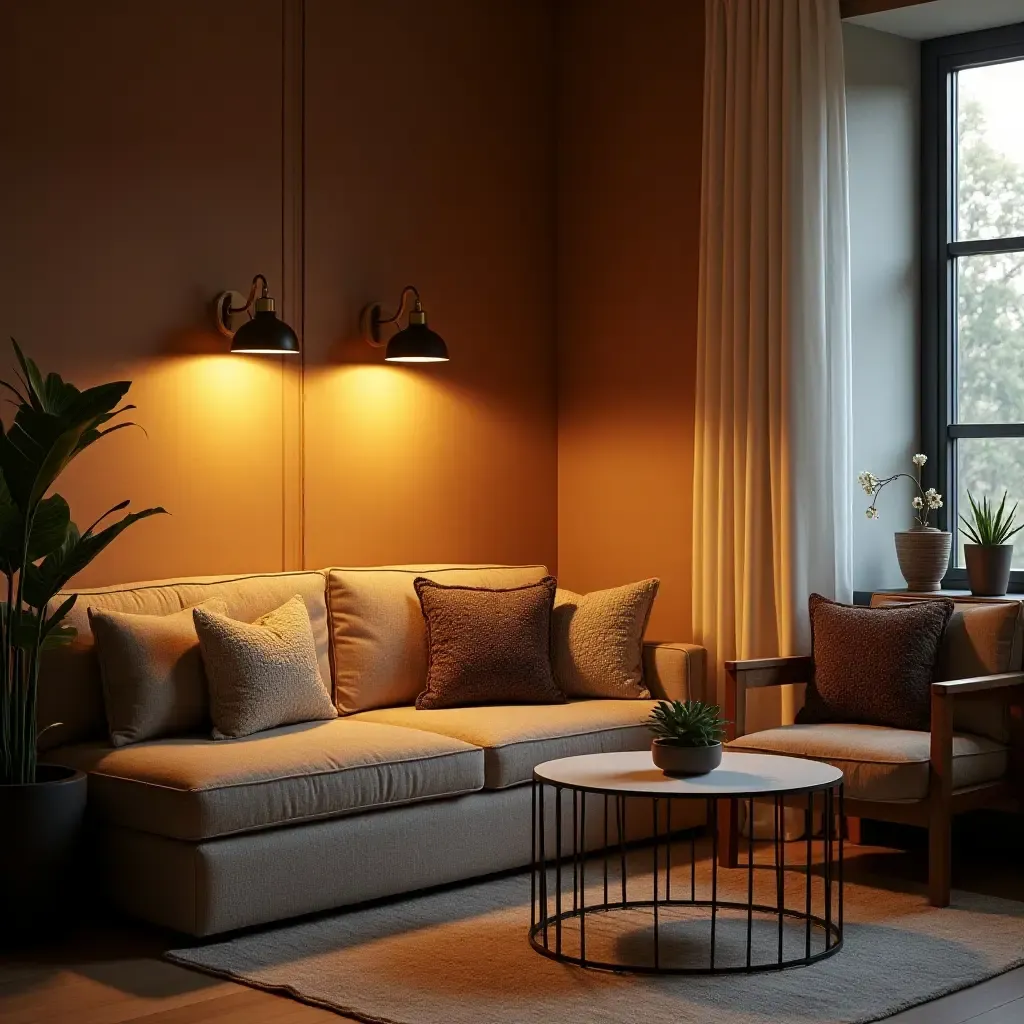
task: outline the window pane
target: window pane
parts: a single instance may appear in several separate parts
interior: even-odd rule
[[[957,324],[957,423],[997,423],[1024,422],[1024,252],[957,258],[958,319]]]
[[[968,489],[977,501],[986,495],[990,501],[1000,501],[1004,490],[1008,491],[1007,508],[1020,499],[1021,504],[1018,510],[1018,525],[1024,521],[1024,438],[961,438],[956,442],[958,467],[958,512],[970,521],[970,506],[967,496]],[[1024,530],[1014,538],[1015,547],[1013,565],[1014,569],[1024,569]],[[962,546],[964,539],[962,531],[958,538],[958,566],[964,566]]]
[[[1024,66],[1024,60],[963,70],[957,73],[958,121],[957,183],[958,199],[958,239],[965,240],[1024,235]]]

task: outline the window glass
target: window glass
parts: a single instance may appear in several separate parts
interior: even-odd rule
[[[962,241],[1024,235],[1024,61],[1016,60],[1004,63],[961,70],[957,74],[957,238]]]
[[[956,261],[957,285],[957,368],[957,422],[975,424],[1024,422],[1024,252],[959,257]]]
[[[1024,523],[1024,438],[961,438],[956,441],[957,456],[958,510],[967,520],[971,520],[971,510],[967,495],[968,490],[977,502],[984,496],[997,504],[1002,497],[1004,489],[1008,492],[1007,510],[1021,500],[1017,515],[1017,525]],[[1015,544],[1013,568],[1024,569],[1024,531],[1012,539]],[[965,540],[965,533],[961,525],[958,536],[957,565],[963,567],[964,563],[962,546]]]

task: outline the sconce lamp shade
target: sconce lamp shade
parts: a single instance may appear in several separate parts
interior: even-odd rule
[[[227,291],[220,293],[214,301],[215,324],[220,333],[232,339],[231,353],[279,355],[300,354],[300,340],[291,327],[277,317],[274,299],[268,293],[268,285],[265,276],[258,273],[253,279],[249,295],[246,300],[239,292]],[[243,314],[248,314],[250,318],[244,321],[235,329],[235,323]]]
[[[258,309],[252,319],[240,326],[234,334],[231,347],[231,353],[268,354],[298,354],[300,350],[298,337],[289,325],[277,317],[276,312],[272,309]]]
[[[385,361],[411,363],[444,362],[449,360],[447,345],[441,337],[424,323],[411,322],[408,326],[392,336],[387,345]]]

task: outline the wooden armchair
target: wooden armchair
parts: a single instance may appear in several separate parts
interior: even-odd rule
[[[931,734],[867,726],[786,726],[749,735],[745,733],[746,691],[756,688],[809,681],[814,664],[809,656],[725,662],[727,737],[733,749],[811,757],[835,764],[847,773],[844,807],[848,840],[859,843],[859,819],[866,818],[924,826],[929,830],[929,900],[934,907],[949,905],[951,880],[951,821],[954,814],[1003,802],[1019,793],[1020,766],[1013,755],[1020,750],[1020,709],[1024,700],[1024,672],[1014,672],[931,684]],[[954,712],[963,704],[979,701],[1000,702],[1014,710],[1009,745],[954,730]],[[738,806],[734,800],[726,814],[720,816],[719,852],[722,866],[736,867],[738,858]]]

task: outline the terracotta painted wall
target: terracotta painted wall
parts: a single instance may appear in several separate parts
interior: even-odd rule
[[[132,378],[136,417],[149,434],[124,430],[83,456],[60,486],[81,526],[126,496],[137,506],[164,504],[174,516],[136,525],[83,575],[83,583],[194,573],[277,569],[282,561],[282,385],[280,361],[230,359],[222,339],[207,328],[206,303],[221,288],[240,287],[258,269],[281,276],[280,164],[281,56],[279,0],[190,0],[107,0],[83,5],[51,0],[4,1],[0,13],[0,368],[9,368],[7,338],[13,335],[38,362],[83,386],[121,377]],[[256,115],[270,123],[269,140],[252,129]],[[228,141],[224,129],[231,124],[243,129]]]
[[[543,562],[554,568],[556,557],[556,445],[554,317],[553,17],[543,0],[309,0],[307,41],[306,430],[306,559],[309,564],[439,560]],[[432,325],[449,343],[451,363],[416,369],[389,366],[357,337],[359,310],[369,300],[383,300],[390,313],[406,283],[419,286]]]
[[[694,369],[695,365],[703,62],[703,4],[670,0],[568,0],[562,5],[559,32],[560,55],[558,301],[559,401],[559,568],[562,582],[584,592],[653,575],[662,580],[649,635],[683,640],[690,634],[690,568]]]
[[[137,526],[80,578],[81,585],[187,574],[277,569],[305,565],[432,559],[556,561],[556,434],[553,335],[554,268],[553,17],[541,2],[309,0],[307,11],[305,325],[305,530],[301,516],[297,375],[280,360],[226,355],[227,343],[208,327],[207,303],[221,288],[243,289],[256,271],[267,273],[288,310],[299,310],[299,289],[285,296],[288,213],[295,199],[282,125],[282,104],[297,80],[283,76],[283,0],[104,0],[80,6],[60,0],[1,1],[0,22],[0,338],[15,335],[42,364],[83,385],[127,375],[147,434],[125,431],[85,456],[60,486],[81,524],[129,494],[137,505],[162,503],[174,516]],[[359,306],[372,297],[392,301],[407,280],[421,285],[433,324],[450,342],[453,363],[426,371],[388,368],[353,336]]]

